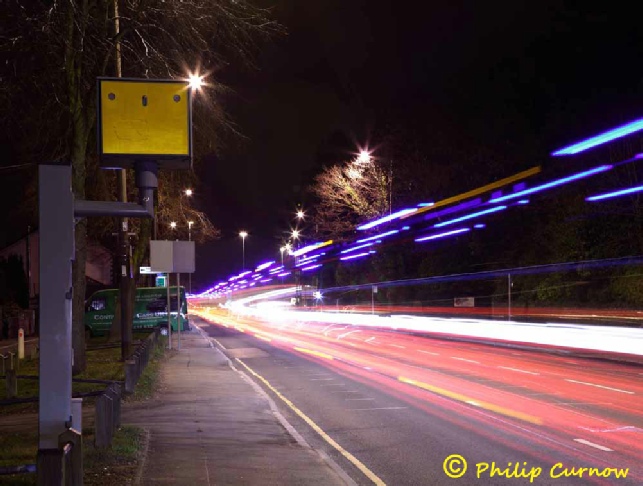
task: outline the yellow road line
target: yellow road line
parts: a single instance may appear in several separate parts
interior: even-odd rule
[[[441,200],[430,206],[421,208],[414,212],[401,217],[400,219],[404,219],[424,213],[446,205],[476,196],[489,191],[517,181],[539,173],[541,169],[540,165],[513,175],[470,191],[451,197]]]
[[[292,410],[298,415],[329,444],[333,447],[355,466],[375,484],[379,486],[385,486],[385,484],[381,479],[354,456],[335,441],[326,433],[311,419],[300,410],[288,399],[272,386],[267,380],[257,373],[237,357],[236,361],[246,368],[249,372],[263,383]]]
[[[535,424],[540,425],[543,423],[541,418],[530,415],[507,408],[487,402],[481,401],[455,392],[400,376],[398,379],[400,382],[408,384],[430,391],[439,395],[472,405],[507,416]]]
[[[293,349],[300,352],[331,360],[334,360],[333,356],[328,354],[312,350],[305,348],[298,347],[294,347]]]

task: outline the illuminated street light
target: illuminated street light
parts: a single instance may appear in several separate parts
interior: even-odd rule
[[[204,76],[194,75],[196,74],[190,74],[189,77],[189,85],[192,89],[196,90],[200,89],[203,85],[203,82]]]
[[[298,219],[303,219],[305,215],[304,211],[300,209],[301,210],[298,210],[296,214]]]
[[[360,165],[367,164],[371,162],[371,157],[369,152],[365,150],[361,150],[356,160],[355,161],[356,164]]]
[[[245,231],[240,231],[239,235],[242,239],[242,271],[245,271],[245,239],[248,235],[249,234]]]
[[[177,223],[173,221],[170,223],[170,227],[173,229],[176,229]]]
[[[300,234],[301,233],[297,230],[293,230],[292,232],[292,236],[295,240],[299,238]]]
[[[193,190],[191,189],[185,189],[185,192],[184,190],[185,195],[189,197],[193,195]]]

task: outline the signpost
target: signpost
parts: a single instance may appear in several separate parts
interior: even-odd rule
[[[98,78],[98,148],[101,168],[134,168],[136,184],[139,191],[139,203],[76,200],[71,190],[72,173],[70,164],[44,164],[39,166],[40,285],[40,300],[39,433],[37,469],[39,485],[50,484],[54,478],[73,477],[82,482],[82,447],[81,432],[72,427],[81,421],[72,408],[72,295],[71,263],[74,258],[74,228],[76,219],[85,217],[108,216],[154,218],[154,190],[158,187],[157,176],[158,169],[190,169],[192,160],[191,109],[191,90],[187,81],[169,80],[165,81]],[[81,458],[79,463],[63,461],[64,448],[72,442],[74,457]]]

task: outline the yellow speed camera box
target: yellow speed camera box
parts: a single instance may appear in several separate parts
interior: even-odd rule
[[[115,78],[98,78],[98,147],[102,167],[111,168],[132,167],[137,160],[154,160],[158,162],[161,169],[187,169],[191,168],[192,150],[191,121],[191,92],[188,81]]]

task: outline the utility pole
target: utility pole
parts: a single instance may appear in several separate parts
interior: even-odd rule
[[[131,353],[132,333],[132,317],[131,294],[132,278],[128,230],[128,217],[118,218],[118,254],[120,279],[119,284],[119,290],[121,317],[121,359],[126,361]],[[116,39],[115,48],[115,77],[122,78],[121,44],[119,39],[120,25],[118,0],[114,0],[114,34]],[[117,179],[118,201],[127,203],[127,169],[116,169]]]

